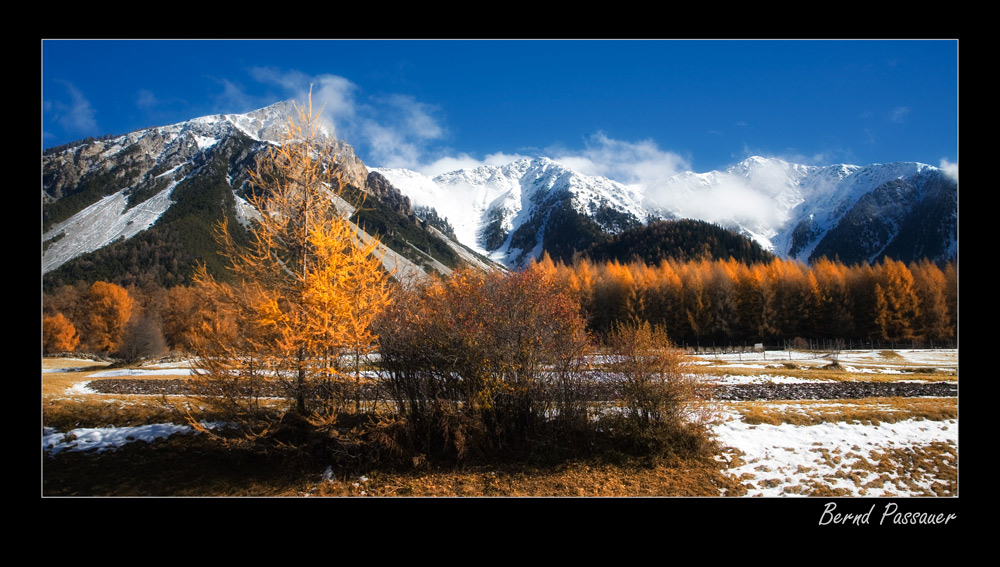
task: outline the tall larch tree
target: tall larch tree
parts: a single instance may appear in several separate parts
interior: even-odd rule
[[[912,274],[905,264],[887,257],[875,270],[876,278],[875,288],[876,308],[876,320],[882,339],[890,341],[908,341],[914,338],[914,329],[919,313],[919,306]]]
[[[950,316],[948,311],[947,290],[947,282],[945,274],[938,266],[928,260],[924,260],[910,264],[910,270],[914,278],[914,290],[917,296],[919,305],[918,334],[924,339],[932,343],[940,344],[951,339],[953,335],[953,329],[950,325]]]
[[[949,325],[952,330],[952,336],[957,340],[958,324],[958,281],[957,266],[954,262],[950,262],[943,268],[946,282],[946,299],[949,315]]]
[[[89,349],[107,354],[118,348],[124,335],[125,329],[132,315],[134,300],[123,287],[114,284],[101,281],[96,281],[91,287],[86,299],[87,315],[84,328],[81,332],[81,338]]]
[[[231,264],[236,283],[230,286],[219,283],[202,267],[195,280],[213,291],[235,310],[239,331],[236,349],[217,344],[205,351],[224,363],[204,371],[201,381],[210,385],[233,383],[233,376],[244,376],[253,383],[279,382],[299,415],[309,419],[323,419],[345,409],[344,401],[356,390],[349,385],[359,376],[342,368],[342,355],[361,354],[377,339],[370,329],[370,320],[389,303],[389,277],[375,252],[380,244],[375,237],[364,243],[348,217],[354,207],[344,200],[345,192],[328,136],[322,129],[321,112],[314,112],[310,95],[307,107],[295,106],[296,115],[290,117],[283,141],[261,156],[250,174],[252,192],[248,199],[261,214],[250,229],[250,246],[239,247],[226,224],[220,225],[219,240]]]

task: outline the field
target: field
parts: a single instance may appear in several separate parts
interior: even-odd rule
[[[716,397],[695,408],[712,419],[712,430],[723,448],[712,462],[567,462],[545,468],[523,463],[387,471],[350,470],[278,450],[264,455],[220,447],[187,427],[182,411],[189,400],[183,396],[156,394],[104,394],[90,387],[95,380],[129,378],[169,383],[190,374],[188,362],[178,361],[130,369],[111,369],[104,363],[68,358],[44,358],[42,372],[43,448],[43,495],[396,496],[720,496],[761,497],[840,496],[889,497],[958,495],[958,367],[956,350],[898,350],[827,353],[796,351],[731,354],[700,354],[689,358],[684,368],[704,382],[718,385]],[[953,393],[927,395],[901,394],[908,388],[943,388]],[[820,390],[826,399],[811,399]]]

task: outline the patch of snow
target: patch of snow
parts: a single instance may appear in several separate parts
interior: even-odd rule
[[[195,374],[192,369],[173,368],[155,369],[146,369],[124,368],[91,373],[88,377],[93,378],[122,377],[123,376],[136,377],[174,375],[179,375],[186,376]]]
[[[795,384],[818,383],[825,383],[836,382],[833,380],[806,379],[794,377],[769,375],[765,374],[757,375],[736,375],[724,374],[718,377],[717,383],[723,385],[756,384]]]
[[[67,433],[60,433],[49,427],[43,428],[42,445],[43,450],[50,454],[56,454],[64,450],[73,451],[88,451],[93,450],[99,452],[120,447],[125,444],[136,441],[143,441],[150,442],[156,439],[168,437],[177,433],[186,433],[191,431],[191,427],[183,425],[167,424],[152,424],[132,427],[88,428],[76,428]]]
[[[193,137],[200,150],[204,150],[211,147],[216,144],[219,140],[213,137],[197,135]]]
[[[749,425],[736,416],[714,427],[714,431],[721,443],[744,452],[746,464],[728,471],[734,475],[748,474],[754,478],[748,496],[794,496],[785,489],[796,484],[795,479],[817,478],[831,489],[844,488],[857,497],[862,495],[855,481],[837,476],[838,469],[825,463],[817,448],[843,449],[845,459],[848,452],[868,458],[871,451],[941,442],[957,444],[958,438],[957,420],[932,421],[928,420],[908,420],[875,426],[840,422],[804,426],[800,425]],[[867,488],[863,496],[901,495],[897,486],[891,485],[884,488]]]
[[[86,395],[96,394],[100,393],[94,390],[89,387],[89,382],[80,382],[74,384],[67,389],[67,394],[84,394]]]

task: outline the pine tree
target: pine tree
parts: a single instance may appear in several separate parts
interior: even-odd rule
[[[376,341],[369,322],[389,303],[389,279],[376,252],[380,242],[375,237],[363,242],[348,217],[353,209],[344,199],[344,187],[318,113],[313,111],[311,96],[307,107],[296,107],[282,143],[261,156],[250,175],[252,190],[249,200],[261,214],[250,229],[250,246],[240,248],[226,224],[220,225],[219,240],[231,264],[236,283],[231,286],[219,283],[201,267],[195,279],[212,290],[235,315],[237,327],[228,344],[208,339],[201,344],[205,369],[200,378],[205,392],[218,394],[218,388],[250,388],[250,397],[224,396],[238,414],[264,416],[256,402],[256,394],[278,382],[300,417],[327,418],[344,409],[344,402],[352,390],[357,401],[357,388],[350,388],[351,377],[356,386],[360,378],[359,358]],[[344,370],[343,355],[354,355],[353,376]],[[245,383],[238,386],[236,377],[243,377]]]

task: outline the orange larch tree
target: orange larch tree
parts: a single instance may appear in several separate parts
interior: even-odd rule
[[[916,336],[914,330],[919,314],[919,305],[912,274],[904,263],[888,258],[875,268],[876,280],[875,287],[876,309],[876,320],[882,339],[892,341],[910,341]]]
[[[348,219],[353,207],[347,203],[328,136],[321,129],[320,113],[312,111],[311,96],[307,107],[295,106],[298,115],[290,118],[283,142],[262,156],[251,173],[252,195],[248,198],[260,213],[250,229],[250,246],[238,246],[226,225],[220,227],[218,239],[231,263],[236,282],[232,286],[220,284],[202,267],[195,280],[212,291],[235,312],[238,328],[236,345],[213,344],[204,351],[215,361],[200,377],[203,383],[213,385],[233,383],[233,377],[246,376],[248,383],[273,387],[276,383],[301,417],[326,420],[345,408],[344,401],[354,389],[348,386],[361,375],[356,363],[353,374],[344,370],[343,357],[354,353],[354,361],[376,341],[369,322],[389,303],[389,276],[376,252],[380,243],[375,237],[363,243],[355,226]]]
[[[79,337],[75,328],[69,320],[61,312],[51,316],[45,314],[42,319],[43,335],[43,352],[45,353],[74,351],[79,342]]]
[[[87,308],[85,326],[81,333],[82,339],[89,349],[99,352],[108,353],[114,350],[119,346],[133,311],[134,301],[125,289],[115,284],[101,281],[96,281],[91,287],[86,302]]]

